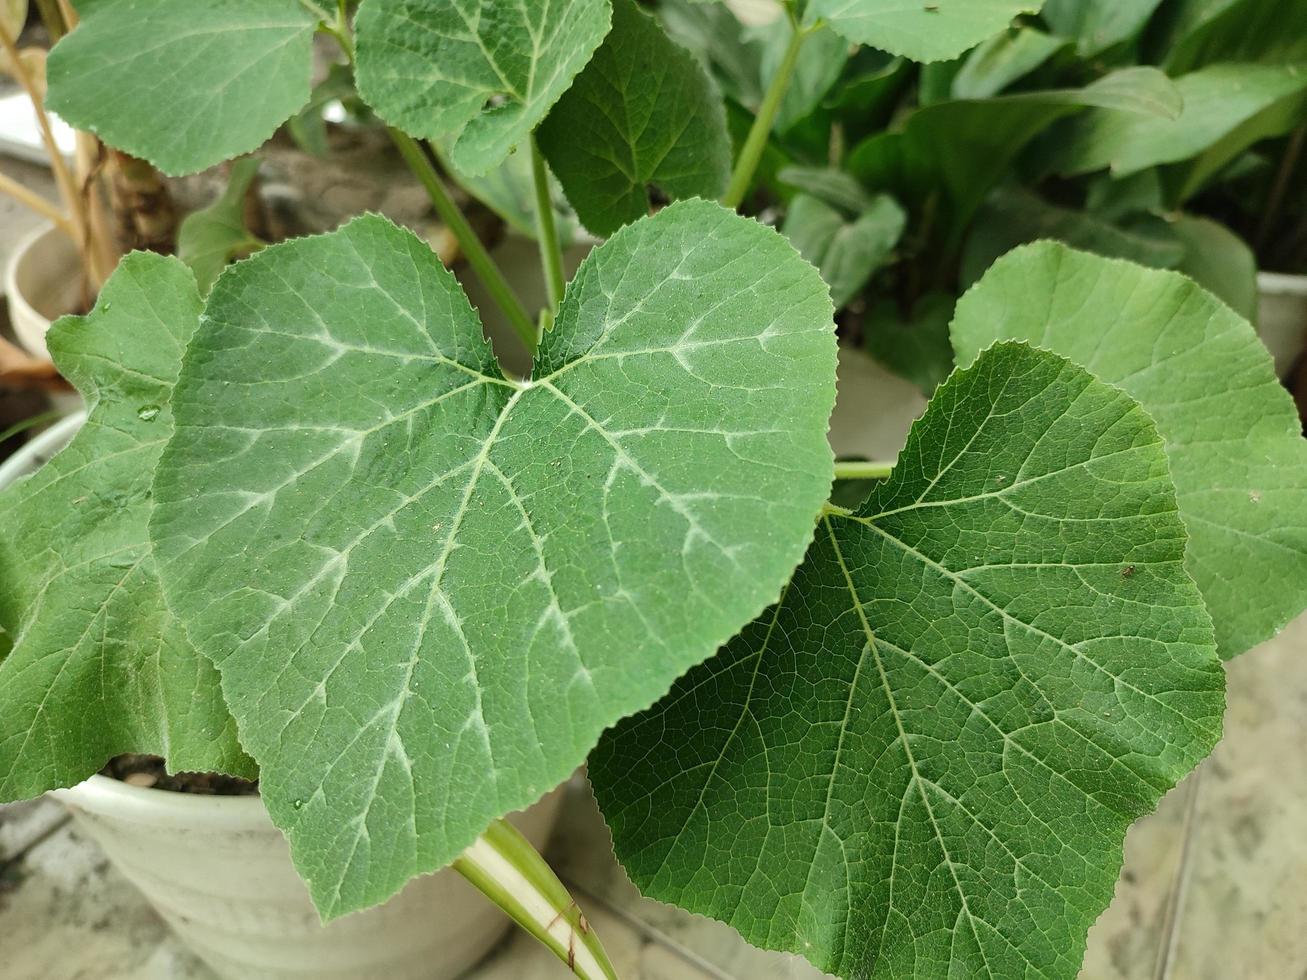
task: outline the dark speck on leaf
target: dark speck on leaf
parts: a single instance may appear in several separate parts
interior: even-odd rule
[[[1132,565],[1126,565],[1120,572],[1122,578],[1129,579],[1135,574],[1136,568]]]

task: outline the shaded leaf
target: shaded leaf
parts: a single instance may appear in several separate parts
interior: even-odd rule
[[[1111,47],[1138,38],[1162,0],[1047,0],[1042,11],[1043,18],[1056,33],[1076,39],[1079,52],[1083,57],[1095,57]]]
[[[1070,40],[1027,27],[1023,27],[999,35],[983,43],[970,52],[952,80],[951,97],[961,99],[983,99],[995,96],[1012,83],[1019,80],[1071,46]]]
[[[1006,255],[959,303],[951,334],[961,364],[998,339],[1020,339],[1057,351],[1131,394],[1155,420],[1166,443],[1180,508],[1190,539],[1185,564],[1201,590],[1213,620],[1221,654],[1227,659],[1270,637],[1307,605],[1307,492],[1301,476],[1307,469],[1307,448],[1291,399],[1276,379],[1270,357],[1247,322],[1184,276],[1089,255],[1052,243],[1038,243]]]
[[[774,599],[806,547],[833,474],[825,432],[834,394],[835,347],[830,301],[817,273],[775,232],[711,203],[690,200],[628,226],[590,254],[567,289],[554,329],[544,336],[530,384],[502,377],[466,297],[426,245],[379,217],[360,217],[335,233],[270,247],[228,271],[217,283],[183,368],[176,404],[179,427],[158,468],[154,535],[169,601],[219,670],[246,747],[261,766],[261,794],[320,910],[327,919],[381,901],[411,877],[448,864],[496,817],[533,802],[582,762],[604,728],[655,699]]]
[[[1180,214],[1170,219],[1173,232],[1184,247],[1184,254],[1176,268],[1222,300],[1251,324],[1256,325],[1258,317],[1257,259],[1251,248],[1236,234],[1218,222],[1194,215]]]
[[[1185,540],[1160,438],[1148,417],[1128,396],[1051,353],[1002,344],[945,383],[916,425],[894,471],[853,514],[822,517],[816,540],[781,600],[713,659],[689,672],[662,701],[605,736],[588,769],[620,859],[643,893],[727,921],[754,944],[801,953],[820,968],[847,978],[1077,976],[1088,927],[1112,898],[1127,828],[1208,753],[1222,733],[1223,677],[1202,600],[1183,568]]]
[[[584,226],[602,237],[649,213],[649,187],[656,187],[671,199],[696,196],[715,200],[725,189],[731,166],[731,146],[720,96],[704,68],[693,55],[671,41],[652,17],[642,12],[632,0],[613,0],[613,29],[569,90],[561,97],[537,132],[538,143]]]
[[[207,207],[189,214],[180,224],[177,243],[178,257],[189,266],[196,279],[201,294],[207,294],[230,260],[263,244],[245,227],[244,214],[245,196],[259,169],[259,159],[247,157],[233,163],[227,184],[219,198]]]
[[[216,671],[192,646],[163,603],[147,533],[151,477],[172,425],[170,398],[184,347],[198,321],[201,305],[191,274],[180,262],[146,252],[124,257],[89,316],[63,318],[50,329],[47,342],[56,364],[88,399],[90,417],[68,446],[32,476],[0,492],[0,689],[0,799],[23,799],[83,781],[119,753],[163,755],[170,769],[254,774],[236,741],[235,727],[221,699]]]
[[[888,195],[879,195],[870,201],[866,210],[849,221],[837,210],[816,197],[799,193],[790,204],[782,230],[804,258],[817,267],[829,287],[836,309],[841,308],[860,292],[877,269],[887,260],[902,234],[906,221],[904,211]]]
[[[886,369],[914,384],[929,397],[954,368],[953,352],[949,339],[949,325],[954,307],[954,296],[943,293],[929,293],[919,298],[906,318],[896,304],[889,300],[873,304],[864,318],[864,348]]]
[[[610,28],[610,0],[526,0],[511,4],[496,0],[451,0],[435,4],[422,0],[372,0],[361,5],[357,17],[357,84],[361,96],[384,120],[415,137],[449,140],[453,165],[473,177],[487,173],[524,142],[591,57]]]
[[[50,108],[74,127],[91,131],[112,146],[145,159],[169,175],[192,173],[254,150],[310,98],[311,43],[318,19],[296,0],[102,0],[83,12],[81,23],[51,50],[48,65]]]

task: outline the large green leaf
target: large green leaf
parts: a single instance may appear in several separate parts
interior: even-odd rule
[[[649,212],[649,190],[655,186],[671,199],[695,196],[714,199],[724,191],[731,167],[731,147],[720,94],[695,56],[670,40],[656,21],[638,8],[633,0],[613,0],[613,25],[608,36],[572,86],[555,105],[537,133],[540,146],[582,223],[593,233],[606,236]]]
[[[1156,165],[1189,160],[1214,149],[1220,152],[1202,162],[1202,173],[1185,181],[1192,189],[1257,139],[1288,130],[1299,116],[1307,94],[1307,67],[1247,64],[1217,64],[1181,77],[1176,84],[1183,98],[1183,110],[1174,120],[1150,118],[1109,108],[1091,112],[1065,124],[1051,157],[1051,168],[1066,174],[1081,174],[1108,167],[1118,176],[1125,176]]]
[[[804,258],[816,266],[829,286],[836,309],[841,308],[860,292],[875,271],[887,260],[903,232],[907,215],[888,195],[879,195],[870,201],[864,212],[849,220],[838,210],[815,196],[804,193],[795,196],[789,207],[782,230]]]
[[[961,364],[998,339],[1020,339],[1055,350],[1130,393],[1152,415],[1167,445],[1181,513],[1191,538],[1186,564],[1201,590],[1214,621],[1220,652],[1227,659],[1272,636],[1307,604],[1307,447],[1293,403],[1276,378],[1270,357],[1250,325],[1218,300],[1181,275],[1081,253],[1053,243],[1041,243],[1011,252],[960,300],[951,333]]]
[[[972,46],[1000,32],[1019,14],[1038,12],[1044,0],[938,0],[932,3],[915,0],[809,0],[810,15],[828,20],[832,29],[851,40],[921,62],[939,61],[954,58]]]
[[[1079,52],[1086,57],[1093,57],[1118,44],[1133,40],[1139,36],[1160,4],[1161,0],[1048,0],[1042,11],[1043,18],[1056,33],[1076,39]]]
[[[147,533],[151,476],[172,427],[170,398],[185,344],[197,325],[201,304],[192,275],[179,261],[145,253],[127,255],[103,289],[98,304],[88,316],[62,319],[48,333],[49,347],[59,369],[79,387],[90,405],[89,419],[68,446],[31,477],[0,492],[0,656],[7,654],[0,666],[0,799],[25,798],[84,780],[117,754],[132,752],[164,755],[170,769],[251,773],[249,760],[242,755],[211,664],[196,652],[163,604]]]
[[[86,10],[80,25],[52,49],[47,66],[49,107],[73,126],[94,132],[107,143],[149,161],[168,174],[192,173],[255,149],[309,99],[312,37],[319,19],[297,0],[101,0]]]
[[[497,816],[533,802],[582,762],[606,726],[650,703],[776,597],[806,547],[833,474],[825,433],[834,395],[835,342],[827,287],[777,233],[708,202],[689,200],[624,228],[587,258],[566,292],[554,329],[542,341],[532,381],[519,383],[501,377],[467,298],[426,246],[380,217],[361,217],[333,234],[275,246],[228,270],[215,286],[177,387],[178,430],[159,466],[153,532],[168,598],[203,651],[217,663],[246,747],[261,766],[263,797],[322,913],[328,917],[379,902],[413,876],[448,863]]]
[[[487,173],[524,142],[591,57],[610,28],[610,0],[441,0],[364,0],[357,15],[357,82],[360,95],[384,120],[416,137],[452,140],[451,159],[456,167],[474,177]]]
[[[725,920],[756,944],[801,953],[821,968],[848,978],[971,977],[1076,977],[1089,926],[1113,896],[1125,830],[1210,750],[1222,732],[1223,676],[1201,598],[1183,568],[1185,540],[1160,439],[1147,415],[1128,396],[1051,353],[1003,344],[943,385],[912,432],[893,474],[853,514],[824,516],[809,554],[779,602],[711,660],[692,671],[653,709],[620,724],[592,756],[589,772],[623,864],[644,893]]]

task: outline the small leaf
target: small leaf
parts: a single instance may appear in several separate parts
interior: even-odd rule
[[[163,755],[171,771],[192,770],[254,775],[219,692],[217,672],[192,646],[163,603],[147,534],[151,476],[173,425],[169,402],[183,350],[198,321],[201,303],[190,273],[179,261],[145,252],[124,257],[89,316],[62,318],[47,337],[54,362],[88,399],[90,416],[69,446],[29,478],[0,492],[0,719],[0,799],[26,799],[52,788],[75,785],[99,770],[112,757],[127,752]]]
[[[995,96],[1008,86],[1026,76],[1072,45],[1067,39],[1027,27],[1023,27],[996,36],[975,48],[967,57],[952,79],[951,94],[954,99],[983,99]]]
[[[706,71],[693,55],[670,40],[654,19],[640,10],[633,0],[613,0],[613,27],[593,58],[550,112],[538,132],[539,145],[582,223],[594,234],[606,236],[649,212],[649,187],[655,186],[671,199],[690,197],[717,198],[725,188],[731,165],[731,148],[721,98]]]
[[[147,160],[166,173],[176,175],[196,172],[257,148],[309,99],[312,39],[318,19],[297,0],[101,0],[86,10],[80,24],[54,47],[49,58],[50,108],[74,127],[91,131],[110,145]]]
[[[932,2],[905,2],[901,0],[810,0],[809,15],[829,21],[831,29],[851,40],[923,63],[950,59],[1003,30],[1018,14],[1038,12],[1044,0],[936,0]]]
[[[181,224],[178,234],[178,256],[190,267],[196,278],[201,293],[206,294],[231,259],[262,244],[246,227],[244,221],[245,196],[258,171],[258,158],[246,157],[233,163],[227,186],[218,199],[207,207],[188,215]]]
[[[370,0],[361,5],[356,20],[357,42],[357,81],[360,95],[384,120],[417,138],[450,140],[452,164],[473,177],[489,172],[525,141],[592,56],[610,28],[610,0],[522,0],[516,4],[498,0]]]
[[[1122,386],[1152,416],[1166,443],[1180,508],[1190,539],[1185,565],[1201,589],[1215,625],[1220,653],[1227,659],[1272,636],[1307,605],[1307,493],[1301,475],[1307,471],[1307,447],[1293,403],[1276,379],[1270,356],[1248,323],[1184,276],[1085,254],[1050,242],[1018,249],[999,261],[959,303],[951,334],[961,364],[998,339],[1017,339],[1047,347],[1085,366],[1103,381]]]
[[[1089,927],[1113,896],[1126,829],[1211,750],[1221,734],[1224,679],[1201,598],[1183,568],[1185,540],[1160,438],[1146,414],[1127,395],[1052,354],[1009,343],[989,350],[939,388],[891,474],[852,515],[830,514],[782,599],[708,662],[690,671],[661,702],[606,734],[588,769],[621,862],[645,895],[721,919],[760,946],[798,952],[823,969],[847,978],[970,977],[1076,977]]]
[[[153,532],[169,601],[219,670],[246,747],[261,766],[261,794],[325,918],[381,902],[411,877],[446,865],[497,817],[533,802],[582,762],[604,728],[655,699],[774,599],[805,548],[833,475],[825,433],[834,396],[835,341],[827,288],[778,233],[708,202],[689,200],[629,225],[589,255],[566,291],[554,329],[545,334],[529,384],[502,377],[465,295],[427,246],[380,217],[360,217],[335,233],[270,247],[230,269],[215,286],[177,387],[178,430],[159,466]]]
[[[1118,44],[1135,39],[1139,36],[1162,0],[1047,0],[1042,11],[1043,17],[1055,33],[1077,39],[1079,54],[1090,59]]]
[[[866,210],[852,220],[846,220],[839,211],[814,196],[799,193],[791,202],[782,230],[804,258],[816,266],[829,286],[836,309],[840,309],[862,290],[876,270],[883,265],[902,235],[906,220],[904,211],[888,195],[880,195],[870,201]]]
[[[1307,6],[1275,0],[1183,0],[1174,4],[1168,31],[1161,35],[1158,49],[1164,58],[1164,68],[1173,75],[1181,75],[1210,64],[1225,62],[1260,62],[1266,64],[1300,64],[1307,60]]]

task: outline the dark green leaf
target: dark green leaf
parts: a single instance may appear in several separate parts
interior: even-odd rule
[[[840,309],[862,290],[874,272],[886,261],[903,232],[907,215],[888,195],[879,195],[870,201],[866,211],[849,221],[837,210],[816,197],[800,193],[791,201],[782,230],[802,256],[818,268],[829,286],[836,309]]]
[[[953,352],[949,339],[949,324],[954,310],[954,296],[942,293],[928,293],[917,301],[909,316],[904,317],[897,304],[884,300],[871,306],[864,319],[864,347],[886,369],[916,385],[927,396],[931,395],[954,368]]]

